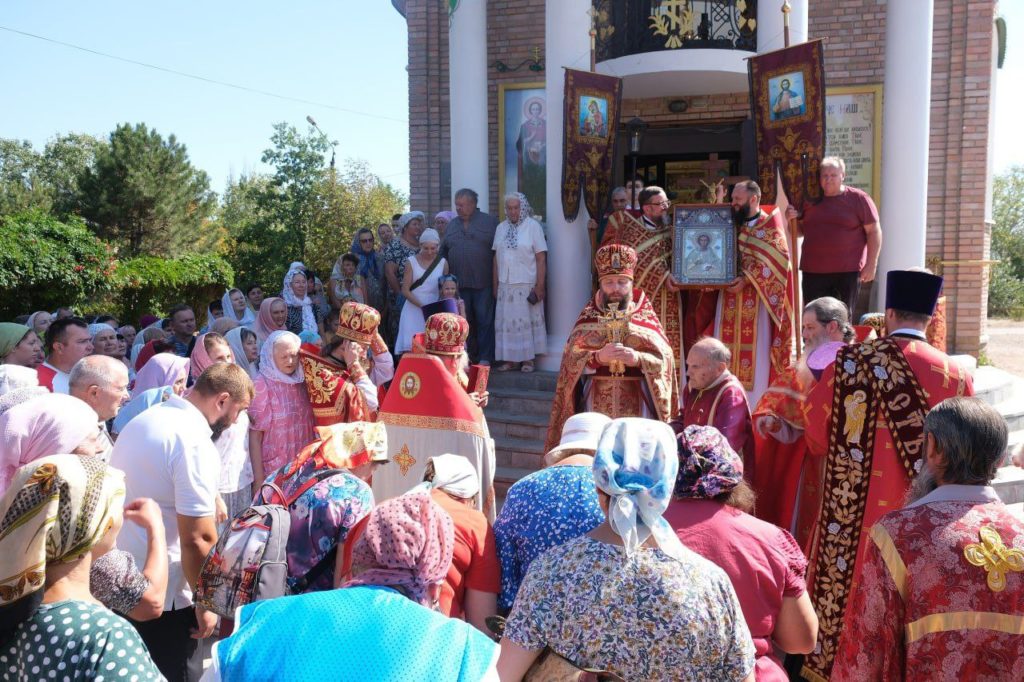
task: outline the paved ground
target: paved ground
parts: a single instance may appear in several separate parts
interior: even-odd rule
[[[989,341],[986,352],[993,365],[1024,379],[1024,321],[1018,320],[990,319],[988,327]]]

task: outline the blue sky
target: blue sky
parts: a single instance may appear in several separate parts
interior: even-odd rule
[[[73,131],[106,136],[119,122],[144,122],[166,136],[173,132],[187,147],[193,163],[209,173],[214,189],[221,192],[229,176],[263,169],[259,156],[269,144],[272,123],[285,120],[305,131],[307,114],[312,115],[331,139],[338,141],[338,159],[352,157],[367,160],[374,172],[403,191],[408,191],[407,74],[406,22],[387,0],[356,1],[180,0],[173,2],[106,0],[99,2],[60,0],[3,0],[0,4],[0,25],[127,58],[210,78],[371,114],[366,116],[244,92],[128,64],[0,30],[0,137],[27,139],[39,147],[56,134]]]
[[[144,122],[165,135],[173,132],[187,147],[194,163],[209,173],[214,187],[220,193],[230,176],[264,169],[259,160],[275,122],[284,120],[304,129],[309,113],[338,145],[339,158],[353,157],[367,160],[374,172],[403,191],[408,191],[407,74],[406,24],[388,0],[315,0],[227,2],[223,0],[161,2],[110,0],[87,2],[64,0],[1,0],[0,25],[127,58],[227,82],[370,114],[365,116],[326,107],[281,100],[132,65],[0,30],[0,88],[5,106],[0,107],[0,137],[28,139],[39,148],[55,134],[74,131],[106,136],[118,122]],[[1024,79],[1024,2],[1001,2],[1009,27],[1009,47],[997,97],[995,171],[1024,162],[1024,137],[1015,130],[1024,104],[1024,90],[1016,85]]]

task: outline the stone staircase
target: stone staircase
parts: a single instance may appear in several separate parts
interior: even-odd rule
[[[1013,465],[1008,460],[1009,456],[1024,444],[1024,380],[997,368],[989,366],[983,366],[974,369],[974,386],[976,395],[995,407],[1007,422],[1010,431],[1008,447],[1006,452],[1007,460],[998,471],[993,486],[1006,504],[1010,505],[1017,514],[1024,519],[1024,469]]]
[[[488,388],[490,396],[485,412],[490,432],[496,446],[496,463],[495,492],[499,502],[504,499],[507,490],[515,481],[543,467],[544,441],[552,409],[552,405],[558,373],[537,371],[529,374],[514,371],[501,373],[491,371]]]

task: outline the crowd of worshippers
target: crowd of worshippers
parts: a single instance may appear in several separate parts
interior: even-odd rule
[[[438,215],[433,229],[414,211],[377,231],[361,230],[324,285],[302,262],[290,266],[279,297],[263,298],[262,288],[232,289],[208,306],[202,330],[187,304],[125,326],[109,315],[83,320],[67,308],[0,325],[0,664],[5,679],[95,678],[158,679],[759,680],[1024,679],[1024,526],[990,487],[1007,449],[1007,425],[997,411],[972,395],[971,374],[927,341],[942,279],[920,270],[887,272],[884,325],[855,329],[846,303],[830,296],[814,298],[802,309],[800,361],[793,362],[774,278],[787,266],[778,210],[764,210],[756,183],[737,184],[730,201],[745,244],[759,243],[758,255],[740,254],[745,279],[720,292],[686,292],[663,269],[666,198],[659,187],[642,188],[635,205],[609,214],[593,261],[598,285],[565,344],[541,469],[512,484],[498,510],[494,496],[494,448],[481,410],[489,396],[471,377],[483,367],[530,372],[544,347],[544,233],[522,194],[506,197],[503,223],[478,210],[471,189],[456,193],[456,212]]]

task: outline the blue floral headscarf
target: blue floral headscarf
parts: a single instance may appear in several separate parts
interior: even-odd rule
[[[612,529],[622,538],[627,555],[634,553],[652,534],[662,552],[680,561],[685,550],[671,527],[662,515],[670,502],[678,470],[678,456],[675,436],[671,428],[663,422],[640,418],[619,418],[607,425],[601,434],[593,466],[593,474],[596,486],[611,497],[608,518]]]
[[[743,479],[743,461],[733,449],[724,435],[716,427],[692,425],[687,427],[679,437],[679,455],[680,467],[675,486],[675,496],[680,498],[703,499],[712,499],[723,493],[733,490]]]

